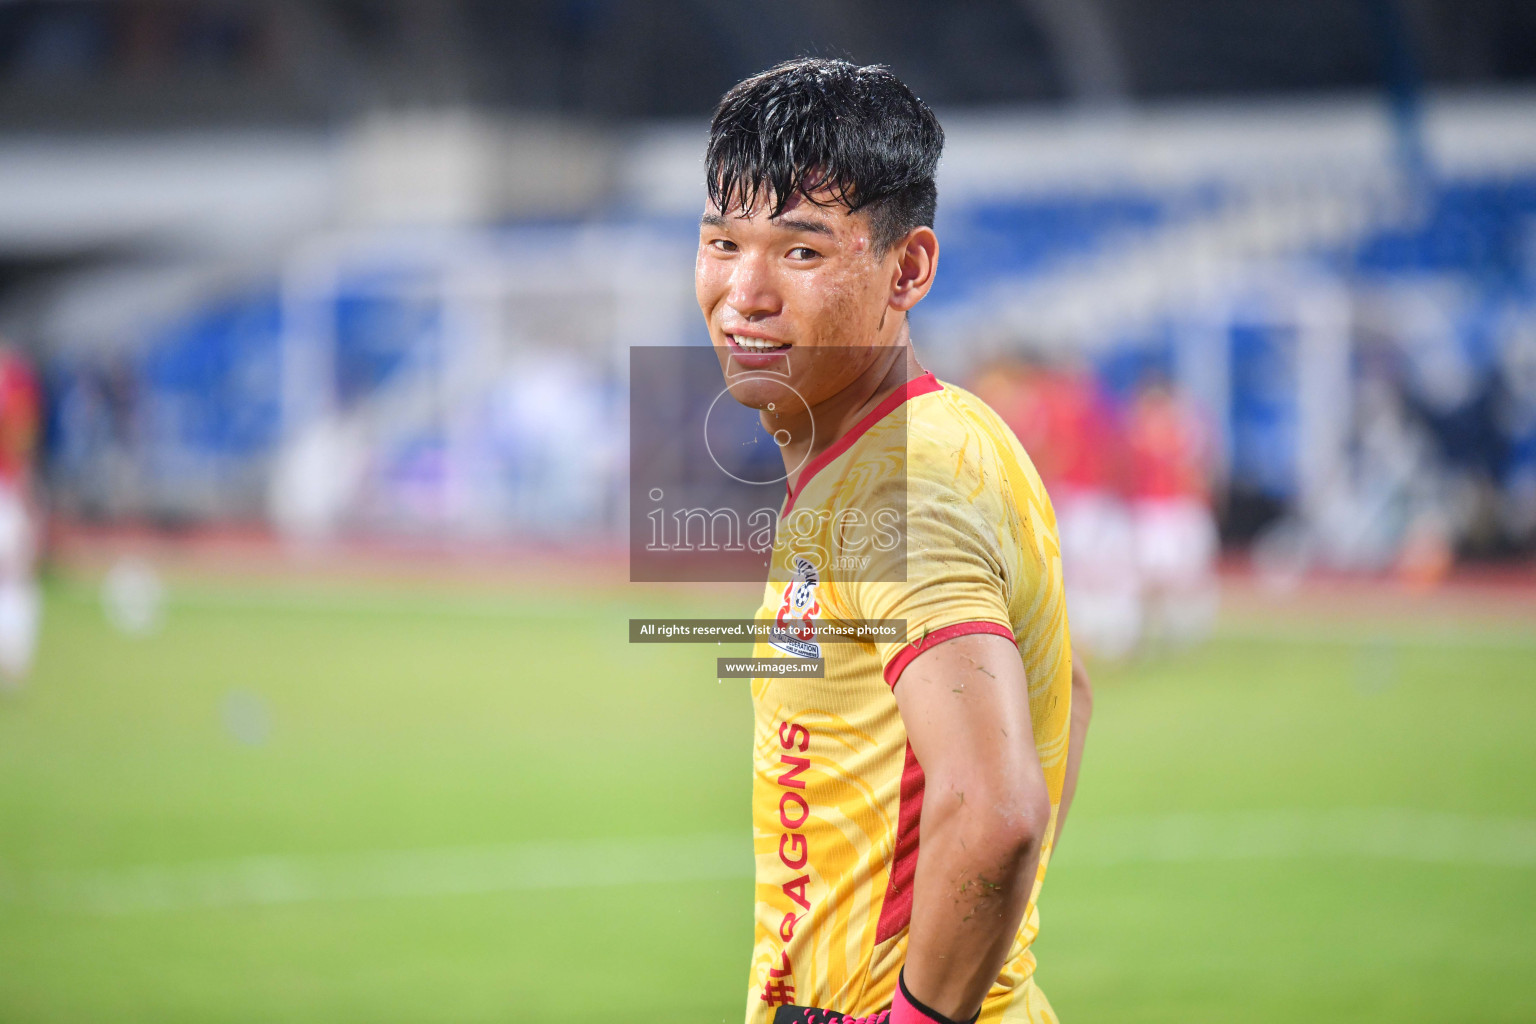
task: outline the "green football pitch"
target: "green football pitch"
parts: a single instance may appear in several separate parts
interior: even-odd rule
[[[439,1021],[740,1021],[751,924],[748,837],[750,711],[744,682],[715,680],[714,658],[740,649],[625,643],[630,616],[742,614],[729,597],[632,590],[496,593],[458,588],[187,584],[171,587],[160,629],[134,638],[110,627],[91,584],[51,581],[37,671],[24,692],[0,699],[0,1022]],[[1197,650],[1096,669],[1098,703],[1079,795],[1043,894],[1038,979],[1065,1021],[1517,1021],[1536,1014],[1536,627],[1271,622],[1250,618]]]

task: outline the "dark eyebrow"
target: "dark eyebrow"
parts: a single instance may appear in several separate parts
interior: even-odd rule
[[[786,228],[790,230],[830,236],[834,234],[831,228],[822,222],[793,218],[777,218],[770,221],[776,226]],[[725,217],[714,213],[706,213],[701,218],[701,226],[723,228],[727,227],[727,221]]]
[[[831,236],[834,234],[831,228],[822,222],[806,220],[795,218],[783,218],[772,221],[777,225],[791,230]]]

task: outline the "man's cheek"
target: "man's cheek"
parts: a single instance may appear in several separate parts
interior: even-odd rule
[[[723,279],[718,268],[713,265],[713,261],[706,258],[701,254],[696,263],[695,276],[696,300],[707,318],[718,304],[723,293]]]
[[[835,335],[826,339],[827,344],[856,345],[868,343],[869,339],[862,336],[863,324],[859,315],[860,309],[865,303],[863,282],[854,274],[841,274],[827,282],[827,288],[824,298],[824,321]]]

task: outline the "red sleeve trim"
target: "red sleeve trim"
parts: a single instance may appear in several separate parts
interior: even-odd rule
[[[945,626],[928,634],[920,640],[909,644],[898,652],[884,668],[884,679],[893,689],[908,664],[918,656],[940,643],[958,636],[982,633],[989,633],[1005,637],[1014,642],[1015,637],[1011,628],[994,622],[976,620]]]

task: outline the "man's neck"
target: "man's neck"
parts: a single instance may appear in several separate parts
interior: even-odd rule
[[[813,435],[803,444],[793,442],[780,448],[786,468],[792,470],[788,479],[791,491],[799,486],[804,467],[846,435],[890,395],[926,371],[919,363],[912,348],[905,323],[898,343],[890,346],[867,370],[841,391],[810,409],[814,426]]]

